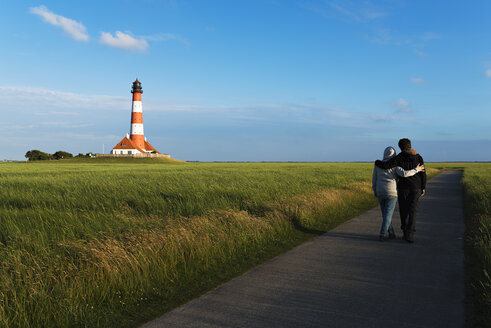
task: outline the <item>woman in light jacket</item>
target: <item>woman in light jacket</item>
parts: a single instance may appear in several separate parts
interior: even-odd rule
[[[381,208],[383,221],[381,226],[379,240],[384,241],[388,239],[395,239],[396,237],[393,227],[391,223],[393,214],[397,200],[397,180],[399,176],[404,177],[412,176],[423,170],[424,170],[424,165],[418,165],[415,169],[409,170],[405,170],[400,167],[384,170],[374,165],[374,169],[372,179],[372,188],[376,197],[378,198]],[[383,161],[387,161],[396,155],[396,150],[392,147],[387,147],[384,152],[384,156]],[[390,236],[386,236],[388,232]]]

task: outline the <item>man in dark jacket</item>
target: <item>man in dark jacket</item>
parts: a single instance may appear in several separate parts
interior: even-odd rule
[[[401,228],[404,233],[404,239],[410,243],[414,243],[414,236],[416,221],[416,214],[418,206],[419,197],[425,195],[426,181],[426,172],[422,171],[408,178],[399,178],[397,185],[399,206],[401,222]],[[419,164],[424,164],[423,158],[411,147],[411,141],[406,138],[399,140],[398,146],[402,150],[398,155],[385,162],[378,160],[374,164],[383,169],[388,169],[399,166],[406,170],[414,169]]]

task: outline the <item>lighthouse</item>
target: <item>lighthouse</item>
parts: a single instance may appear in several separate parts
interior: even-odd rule
[[[137,148],[145,149],[145,144],[143,124],[142,107],[142,103],[141,98],[143,91],[141,86],[141,82],[136,79],[133,83],[132,89],[131,93],[133,94],[132,101],[131,125],[130,130],[130,138],[133,142]]]
[[[127,133],[125,137],[111,150],[111,154],[116,155],[126,155],[149,154],[158,154],[165,155],[165,157],[171,157],[167,154],[162,154],[155,149],[148,141],[144,134],[142,108],[142,94],[143,92],[140,80],[136,79],[133,83],[131,92],[132,94],[132,105],[131,118],[130,133]]]

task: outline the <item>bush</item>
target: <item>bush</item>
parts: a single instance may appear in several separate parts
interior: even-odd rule
[[[55,152],[52,156],[56,159],[71,158],[74,156],[70,153],[63,151],[60,150],[60,151]]]
[[[49,160],[53,158],[54,157],[50,154],[43,152],[42,152],[39,150],[31,150],[27,152],[26,151],[25,157],[28,158],[29,161],[42,160]]]
[[[42,160],[61,159],[72,158],[73,156],[72,154],[64,151],[58,151],[53,154],[46,153],[39,150],[30,150],[26,152],[25,156],[29,161]],[[85,157],[83,154],[79,153],[76,157]]]

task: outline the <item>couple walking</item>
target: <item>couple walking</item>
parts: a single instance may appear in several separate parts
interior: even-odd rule
[[[384,241],[388,239],[395,239],[396,237],[391,221],[397,199],[399,201],[399,205],[401,224],[401,228],[403,232],[403,239],[410,243],[414,243],[414,236],[416,220],[416,215],[419,198],[425,194],[426,180],[426,173],[424,169],[424,163],[423,158],[412,148],[410,139],[405,138],[399,140],[398,146],[402,150],[397,156],[395,149],[391,147],[385,148],[383,161],[376,160],[372,178],[372,187],[376,197],[378,198],[381,208],[383,221],[380,232],[379,240]]]

